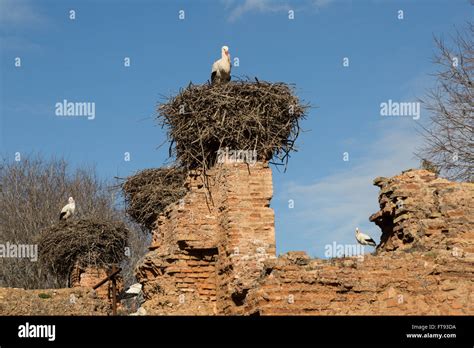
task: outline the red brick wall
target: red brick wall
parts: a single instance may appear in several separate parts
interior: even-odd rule
[[[440,249],[451,249],[458,248],[470,253],[474,253],[472,240],[474,239],[474,183],[458,183],[439,178],[434,173],[424,170],[410,170],[391,178],[378,177],[373,184],[381,188],[379,201],[381,209],[369,218],[382,229],[381,245],[377,249],[384,251],[415,249],[423,250]]]
[[[216,208],[212,202],[212,198],[204,185],[199,172],[189,174],[185,185],[190,190],[182,200],[171,205],[158,217],[157,227],[153,232],[152,249],[136,268],[136,277],[143,285],[143,291],[146,301],[146,308],[148,313],[155,314],[215,314],[216,288],[216,271],[218,226],[216,212]],[[215,184],[210,183],[212,192]]]
[[[249,167],[245,164],[223,164],[208,171],[209,191],[205,189],[199,173],[192,173],[187,180],[188,193],[182,202],[171,205],[159,218],[152,249],[137,267],[137,277],[144,286],[145,308],[149,314],[252,314],[269,315],[398,314],[474,314],[474,263],[473,250],[474,184],[454,183],[435,177],[432,173],[421,170],[408,171],[393,178],[377,178],[374,183],[382,188],[379,199],[381,210],[370,218],[383,229],[382,243],[376,256],[368,255],[363,258],[349,258],[325,260],[311,259],[303,252],[292,252],[276,259],[273,210],[269,206],[272,195],[271,169],[264,162]]]
[[[267,164],[261,163],[251,166],[239,163],[226,163],[212,168],[208,173],[207,190],[199,172],[191,173],[186,182],[189,192],[180,202],[170,205],[158,219],[156,229],[153,233],[152,251],[148,253],[137,268],[137,277],[144,285],[144,293],[147,300],[145,307],[149,313],[166,314],[209,314],[238,312],[235,293],[252,287],[256,278],[263,266],[262,261],[270,257],[275,257],[274,222],[273,210],[268,206],[272,195],[272,183],[271,170]]]
[[[276,315],[306,314],[339,315],[349,314],[354,315],[407,315],[459,315],[474,314],[474,183],[457,183],[436,177],[433,173],[423,170],[410,170],[391,178],[377,178],[373,183],[381,188],[379,199],[380,211],[369,217],[383,229],[382,242],[378,247],[376,256],[366,255],[363,259],[349,258],[327,260],[311,259],[303,253],[291,253],[265,263],[266,268],[255,287],[248,294],[245,305],[245,314]]]
[[[267,261],[265,276],[260,278],[259,286],[248,292],[244,314],[275,315],[465,315],[474,313],[474,275],[473,260],[455,257],[449,253],[438,253],[434,254],[417,252],[409,253],[397,251],[383,256],[366,255],[363,260],[354,257],[329,260],[313,259],[301,255],[295,256],[292,252],[274,260]]]
[[[107,277],[107,270],[102,268],[88,267],[81,267],[76,265],[71,273],[70,277],[70,281],[71,287],[80,287],[92,289],[94,286]],[[107,300],[111,303],[112,299],[112,287],[111,282],[107,282],[95,290],[97,297],[102,299]],[[123,290],[123,280],[119,277],[116,284],[117,294]]]
[[[219,313],[228,314],[237,314],[242,312],[241,302],[245,300],[246,292],[256,285],[256,281],[263,268],[263,261],[269,258],[275,258],[274,211],[269,207],[272,196],[272,173],[267,164],[257,162],[254,166],[248,166],[244,164],[232,164],[226,165],[218,182],[221,195],[219,221],[220,228],[218,270],[218,304],[217,308]]]

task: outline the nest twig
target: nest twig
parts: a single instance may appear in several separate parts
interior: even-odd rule
[[[184,185],[187,173],[186,169],[179,167],[171,167],[169,168],[146,169],[128,178],[121,185],[124,193],[126,204],[126,211],[135,221],[148,229],[153,229],[158,216],[169,204],[176,202],[184,196],[186,192]]]
[[[93,267],[107,267],[114,263],[119,263],[125,256],[125,248],[128,238],[129,232],[124,223],[117,221],[107,221],[95,219],[84,219],[80,220],[72,220],[64,221],[52,226],[41,232],[38,239],[41,261],[47,264],[54,273],[60,277],[68,277],[75,264],[81,267],[95,266]]]
[[[294,95],[292,86],[282,82],[272,83],[261,81],[239,80],[231,83],[211,85],[190,85],[158,107],[158,120],[162,127],[167,127],[167,135],[170,142],[170,157],[175,156],[178,163],[188,169],[202,168],[204,172],[216,163],[218,150],[229,149],[236,151],[256,151],[257,160],[267,161],[272,160],[277,164],[287,164],[290,152],[296,150],[295,143],[300,131],[299,120],[305,118],[305,112],[309,106],[301,104],[298,98]]]

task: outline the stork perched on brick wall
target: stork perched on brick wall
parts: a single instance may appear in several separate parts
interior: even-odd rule
[[[369,236],[368,235],[361,232],[360,232],[358,228],[356,228],[356,233],[355,231],[356,239],[359,243],[359,244],[364,245],[376,246],[376,244],[374,240]]]
[[[212,84],[216,83],[229,82],[231,78],[230,74],[231,72],[231,60],[229,52],[229,48],[227,46],[223,46],[221,50],[221,58],[213,63],[212,67],[211,80]]]

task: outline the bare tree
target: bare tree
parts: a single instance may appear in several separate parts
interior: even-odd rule
[[[434,38],[438,50],[433,62],[440,68],[435,75],[437,79],[436,86],[429,91],[425,98],[421,100],[425,107],[431,114],[431,123],[428,127],[421,126],[421,132],[425,138],[425,142],[422,148],[418,150],[417,156],[431,163],[440,170],[442,174],[453,180],[474,181],[474,175],[474,49],[474,23],[468,23],[462,31],[458,31],[452,36],[449,44],[441,38]]]
[[[40,232],[58,221],[61,208],[66,204],[69,196],[75,197],[76,205],[76,213],[72,219],[91,218],[126,221],[131,232],[130,245],[130,254],[131,260],[128,264],[129,269],[124,269],[124,276],[129,279],[132,275],[131,268],[144,251],[145,238],[137,226],[127,220],[122,210],[116,208],[115,193],[110,190],[106,182],[101,180],[96,176],[94,168],[80,168],[70,171],[67,164],[63,159],[54,159],[46,160],[39,156],[28,156],[18,162],[9,162],[5,160],[0,165],[0,244],[28,245],[36,243],[36,238]],[[45,288],[65,286],[39,262],[33,262],[27,258],[0,258],[0,286],[32,288]]]

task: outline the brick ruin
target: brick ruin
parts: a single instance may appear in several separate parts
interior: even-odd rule
[[[455,183],[438,177],[432,172],[421,170],[408,171],[392,178],[379,177],[374,180],[374,184],[381,189],[379,202],[381,209],[370,217],[370,221],[376,223],[382,231],[381,243],[378,250],[391,251],[399,249],[425,251],[436,249],[451,250],[455,248],[468,253],[474,253],[472,241],[474,237],[474,225],[473,183]]]
[[[70,273],[69,278],[69,287],[74,288],[78,288],[82,287],[91,289],[92,288],[101,281],[106,278],[108,274],[107,269],[89,266],[90,267],[81,267],[76,263]],[[97,297],[112,303],[112,285],[110,281],[95,290]],[[119,276],[117,279],[117,293],[123,290],[123,279]]]
[[[271,169],[265,163],[258,163],[252,167],[242,164],[227,164],[214,167],[208,174],[208,191],[199,172],[194,172],[190,174],[185,184],[189,192],[182,200],[169,206],[158,218],[157,227],[153,232],[152,251],[148,253],[137,267],[137,278],[143,285],[143,290],[147,303],[145,307],[148,313],[165,314],[244,314],[242,304],[249,289],[255,286],[266,259],[275,257],[274,212],[269,206],[272,195],[272,184]]]
[[[382,230],[382,239],[375,255],[327,259],[312,259],[303,252],[292,252],[277,258],[275,248],[274,213],[269,206],[272,195],[272,173],[267,163],[258,162],[254,165],[239,163],[219,164],[208,172],[207,190],[199,172],[191,172],[186,181],[187,194],[182,200],[169,206],[158,218],[150,250],[136,267],[136,275],[143,288],[145,300],[143,307],[151,315],[308,315],[418,314],[465,315],[474,313],[474,184],[450,182],[424,170],[410,170],[392,178],[377,178],[373,183],[381,188],[379,199],[381,210],[370,217]]]
[[[11,288],[0,288],[0,315],[7,315],[31,316],[40,315],[52,315],[91,316],[113,315],[112,310],[111,284],[108,282],[95,290],[91,289],[108,275],[107,269],[98,267],[81,267],[76,263],[69,276],[69,287],[56,289],[33,289]],[[117,302],[118,315],[126,315],[128,311],[120,302]],[[117,278],[117,288],[119,292],[123,290],[123,279]]]

